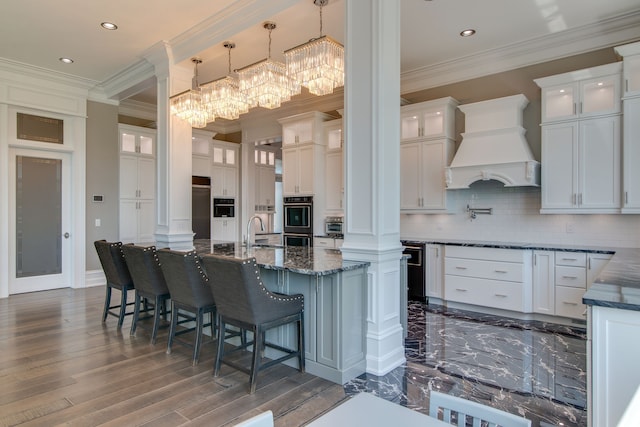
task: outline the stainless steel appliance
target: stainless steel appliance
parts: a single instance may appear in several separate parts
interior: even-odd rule
[[[283,232],[284,244],[291,246],[311,246],[313,243],[313,198],[310,196],[296,196],[294,197],[286,197],[283,199],[284,221]]]
[[[325,234],[330,237],[339,238],[343,238],[343,217],[337,216],[331,216],[325,218]]]
[[[192,230],[195,234],[193,239],[211,239],[211,223],[210,219],[211,215],[211,190],[210,177],[192,176]]]
[[[408,296],[409,300],[414,300],[424,302],[426,302],[426,291],[425,286],[426,282],[425,277],[425,261],[426,259],[425,244],[413,242],[403,241],[404,250],[403,253],[410,256],[407,262],[407,270]]]
[[[231,218],[235,216],[235,199],[231,198],[214,198],[213,205],[213,217],[224,217]]]

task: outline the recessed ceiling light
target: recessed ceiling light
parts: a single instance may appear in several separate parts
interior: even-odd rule
[[[473,35],[477,32],[473,29],[467,29],[460,32],[460,36],[464,37],[468,37]]]
[[[62,57],[58,60],[66,64],[70,64],[74,62],[74,60],[70,58],[64,57]]]
[[[115,30],[119,27],[115,24],[110,22],[103,22],[99,25],[105,29],[110,30]]]

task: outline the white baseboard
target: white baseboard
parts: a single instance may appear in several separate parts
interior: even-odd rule
[[[105,285],[106,283],[106,279],[103,271],[101,269],[97,270],[90,270],[86,271],[85,278],[85,287],[91,287]]]

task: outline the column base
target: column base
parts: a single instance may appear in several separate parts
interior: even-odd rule
[[[194,249],[193,240],[194,233],[177,233],[173,234],[159,233],[155,233],[156,246],[159,248],[168,248],[174,250],[182,250],[186,251]]]

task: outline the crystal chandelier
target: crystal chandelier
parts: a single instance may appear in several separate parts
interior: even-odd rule
[[[286,72],[285,64],[271,59],[271,31],[276,28],[276,24],[272,22],[264,22],[263,27],[269,31],[269,49],[267,59],[261,61],[238,70],[239,83],[240,91],[244,96],[249,108],[260,106],[268,109],[272,109],[280,107],[281,103],[289,100],[295,91],[299,94],[300,89],[293,86]]]
[[[322,35],[322,7],[328,4],[328,0],[314,0],[314,4],[320,8],[320,36],[305,43],[284,52],[287,71],[290,78],[299,84],[308,88],[310,93],[320,96],[330,94],[337,87],[344,86],[344,48],[341,44],[329,37]]]
[[[192,58],[192,61],[195,65],[195,89],[191,89],[176,95],[170,98],[170,107],[172,113],[181,119],[188,121],[192,127],[201,128],[206,126],[208,122],[213,121],[216,117],[203,105],[202,98],[202,91],[198,84],[198,75],[197,66],[203,61],[197,58]]]
[[[228,75],[222,78],[206,84],[202,86],[202,101],[206,108],[212,112],[213,116],[231,120],[239,119],[240,114],[248,113],[249,107],[244,97],[240,92],[238,78],[232,74],[231,65],[231,49],[235,48],[235,43],[227,41],[222,45],[228,49]]]

